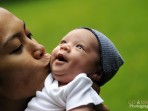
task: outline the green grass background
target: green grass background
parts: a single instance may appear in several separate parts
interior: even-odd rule
[[[120,52],[124,59],[125,63],[118,72],[114,78],[101,88],[101,96],[111,111],[147,111],[148,108],[132,108],[129,106],[129,102],[134,101],[146,101],[147,106],[148,104],[148,43],[148,0],[11,0],[0,0],[0,6],[4,7],[12,12],[17,16],[26,22],[27,27],[32,31],[33,37],[46,47],[47,51],[50,53],[53,48],[57,45],[59,41],[66,33],[75,28],[80,26],[84,26],[91,27],[98,30],[102,32],[112,40]]]

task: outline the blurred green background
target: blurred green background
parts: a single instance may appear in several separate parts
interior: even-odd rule
[[[46,47],[47,51],[50,53],[53,48],[58,44],[60,39],[68,32],[73,29],[80,26],[85,26],[93,28],[101,31],[112,40],[120,52],[124,59],[125,63],[118,72],[116,76],[110,81],[102,87],[100,95],[104,99],[105,103],[110,109],[112,111],[144,111],[148,110],[148,66],[148,35],[148,0],[27,0],[0,0],[0,6],[5,8],[9,10],[13,13],[18,17],[26,22],[27,27],[32,31],[33,37]],[[146,104],[147,108],[134,108],[129,104],[140,105]],[[139,104],[136,102],[138,101],[142,102]]]

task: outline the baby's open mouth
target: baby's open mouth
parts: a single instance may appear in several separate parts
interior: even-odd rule
[[[59,54],[58,53],[57,58],[59,61],[67,62],[66,58],[65,57],[63,54]]]

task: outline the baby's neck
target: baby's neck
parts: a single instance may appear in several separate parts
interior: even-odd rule
[[[61,87],[67,85],[69,83],[65,83],[58,81],[58,86]]]

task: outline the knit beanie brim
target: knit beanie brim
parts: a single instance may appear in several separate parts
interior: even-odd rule
[[[100,50],[100,60],[102,68],[102,74],[103,74],[101,79],[98,83],[99,86],[101,86],[105,84],[107,82],[116,74],[120,67],[124,62],[123,58],[122,57],[118,51],[115,46],[110,39],[105,36],[105,35],[98,31],[93,29],[83,27],[83,29],[86,29],[90,31],[94,34],[98,41],[100,48],[99,46]]]

